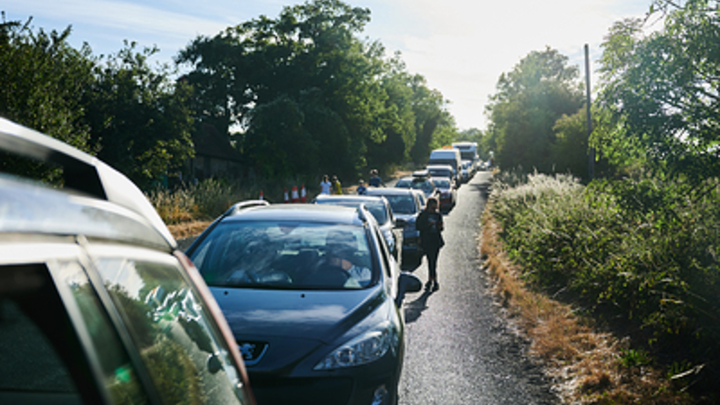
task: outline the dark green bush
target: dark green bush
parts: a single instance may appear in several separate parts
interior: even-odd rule
[[[648,178],[599,183],[584,187],[569,176],[552,177],[535,174],[511,188],[501,182],[494,184],[491,211],[503,226],[502,237],[511,256],[524,270],[523,275],[530,283],[552,294],[560,294],[611,324],[623,324],[624,332],[644,340],[662,356],[668,353],[684,356],[694,362],[717,361],[720,338],[720,274],[717,255],[720,244],[720,193],[716,182],[708,182],[702,190],[692,189],[679,181],[671,182]]]

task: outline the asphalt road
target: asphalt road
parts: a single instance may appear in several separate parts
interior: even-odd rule
[[[486,274],[482,268],[478,249],[479,219],[485,207],[490,177],[488,172],[479,172],[472,181],[459,189],[459,198],[456,207],[444,217],[445,227],[444,237],[446,244],[439,256],[438,268],[439,292],[414,294],[407,297],[404,306],[407,327],[405,364],[399,390],[401,405],[510,404],[556,404],[560,402],[550,392],[550,385],[537,365],[533,364],[527,357],[527,343],[517,335],[488,290]],[[407,269],[427,281],[426,258],[418,268]]]

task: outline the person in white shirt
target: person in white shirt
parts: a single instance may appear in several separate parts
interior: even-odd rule
[[[331,184],[328,175],[324,175],[323,178],[322,182],[320,184],[321,190],[320,194],[330,194]]]

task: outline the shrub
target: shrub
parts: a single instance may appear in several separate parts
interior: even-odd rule
[[[720,329],[717,318],[720,311],[720,277],[717,254],[720,243],[720,194],[716,183],[707,184],[702,193],[692,192],[682,182],[643,178],[592,184],[586,188],[569,176],[549,176],[534,174],[520,181],[518,176],[498,177],[502,180],[509,178],[514,186],[498,183],[493,185],[491,212],[502,224],[502,236],[511,258],[523,268],[523,277],[537,287],[554,294],[560,294],[616,326],[622,321],[625,333],[632,333],[638,342],[647,344],[668,362],[682,358],[698,363],[708,361],[718,368]]]

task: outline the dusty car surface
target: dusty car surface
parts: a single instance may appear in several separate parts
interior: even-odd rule
[[[12,176],[0,175],[0,404],[166,404],[185,403],[208,404],[254,404],[243,362],[228,325],[212,295],[187,257],[176,249],[175,241],[147,199],[126,177],[98,160],[61,142],[4,119],[0,119],[0,150],[47,164],[57,163],[63,166],[65,189],[56,188]]]

